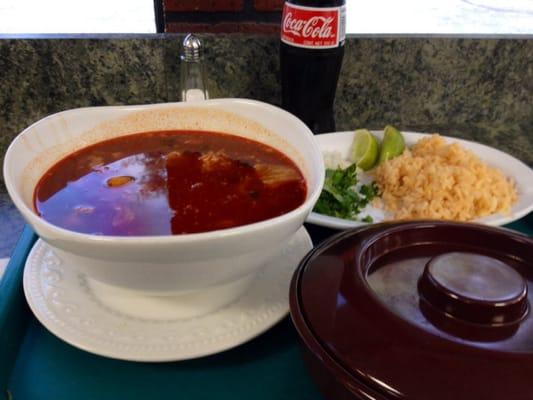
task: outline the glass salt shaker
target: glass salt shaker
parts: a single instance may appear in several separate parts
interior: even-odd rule
[[[190,101],[205,100],[209,98],[208,91],[206,86],[205,71],[203,63],[203,47],[199,38],[192,34],[188,34],[185,38],[182,45],[180,80],[181,86],[181,101]]]

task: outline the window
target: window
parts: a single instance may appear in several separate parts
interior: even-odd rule
[[[515,34],[524,33],[533,33],[533,0],[383,0],[361,1],[347,0],[347,31],[353,33],[447,33],[464,34],[468,33],[487,34],[494,33],[498,34],[509,33]]]
[[[533,33],[533,0],[375,0],[369,1],[347,0],[347,33],[454,33],[458,34],[473,33],[484,34],[497,33]],[[156,33],[154,6],[154,0],[0,0],[0,33]]]
[[[23,0],[0,0],[0,33],[152,33],[156,32],[153,0]]]

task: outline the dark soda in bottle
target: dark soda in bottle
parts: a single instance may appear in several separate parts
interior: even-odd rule
[[[315,134],[335,131],[335,124],[333,107],[337,83],[341,67],[344,51],[346,17],[345,0],[287,0],[284,5],[282,18],[280,52],[280,64],[282,91],[282,107],[303,120]]]

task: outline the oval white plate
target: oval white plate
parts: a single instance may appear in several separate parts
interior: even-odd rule
[[[85,275],[76,272],[73,266],[62,261],[44,241],[38,240],[32,249],[26,261],[23,281],[25,295],[30,307],[37,318],[48,330],[69,344],[92,353],[118,359],[149,362],[174,361],[196,358],[217,353],[237,346],[254,338],[267,330],[287,315],[289,286],[292,275],[302,257],[312,248],[312,241],[303,226],[280,250],[278,254],[262,269],[244,294],[232,303],[206,315],[190,318],[161,319],[154,315],[150,318],[135,317],[135,310],[124,311],[114,308],[107,297],[99,295]]]
[[[448,137],[443,137],[449,142],[458,142],[466,148],[471,150],[482,160],[488,164],[502,170],[505,175],[513,178],[516,183],[518,194],[518,201],[513,207],[509,215],[495,214],[471,221],[488,225],[499,226],[512,222],[526,215],[533,210],[533,170],[522,162],[506,153],[491,147],[471,141]],[[322,152],[339,152],[344,159],[348,159],[353,139],[354,131],[317,135],[316,140]],[[341,219],[312,212],[306,222],[337,229],[347,229],[369,224],[363,222]],[[407,132],[402,132],[407,145],[411,146],[423,137],[430,136],[430,134]],[[380,140],[383,136],[383,131],[372,131]],[[370,212],[374,211],[379,214],[379,210],[367,207]],[[381,222],[380,218],[374,218],[374,222]]]

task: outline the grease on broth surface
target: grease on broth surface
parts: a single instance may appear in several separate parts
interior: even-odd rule
[[[302,173],[288,157],[272,147],[244,138],[221,133],[198,131],[154,131],[119,137],[86,147],[62,159],[46,172],[37,184],[34,194],[34,206],[39,215],[50,223],[74,231],[93,234],[127,236],[176,234],[204,232],[249,224],[282,215],[300,206],[306,199],[306,184]]]

